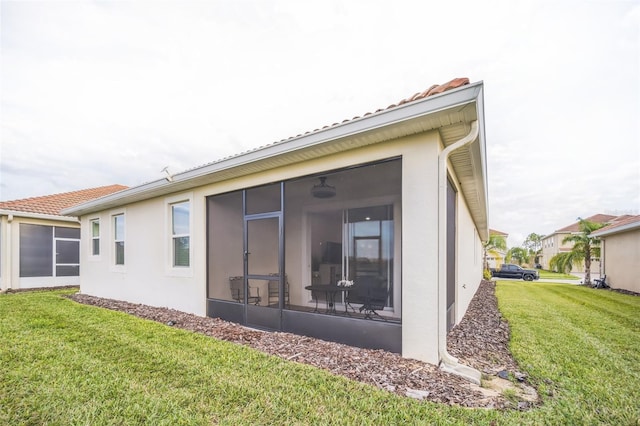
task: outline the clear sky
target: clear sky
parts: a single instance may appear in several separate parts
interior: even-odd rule
[[[546,234],[595,213],[640,214],[640,1],[597,1],[332,1],[259,0],[187,1],[1,1],[1,119],[0,200],[18,199],[117,183],[132,186],[163,177],[162,167],[178,172],[385,107],[433,85],[461,77],[484,82],[490,213],[490,227],[510,234],[509,245],[519,245],[528,233]]]

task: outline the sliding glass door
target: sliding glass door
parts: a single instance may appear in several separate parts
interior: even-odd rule
[[[349,209],[344,212],[345,225],[344,240],[347,254],[345,269],[348,273],[346,279],[354,281],[355,285],[361,284],[386,291],[387,297],[386,307],[393,307],[393,294],[394,236],[393,205],[382,205]],[[352,298],[352,302],[361,303],[362,292],[356,292],[356,299]]]
[[[362,303],[362,292],[354,291],[359,287],[370,286],[387,292],[387,307],[393,308],[394,260],[394,235],[393,204],[379,206],[361,207],[350,209],[340,209],[310,214],[312,265],[312,283],[317,284],[335,284],[341,280],[354,281],[354,289],[350,298],[350,303]]]
[[[366,286],[386,293],[386,307],[390,309],[394,308],[394,284],[395,278],[394,263],[396,223],[394,221],[394,204],[389,204],[349,209],[340,209],[309,213],[308,220],[310,229],[311,279],[312,284],[336,285],[339,280],[354,281],[354,290],[349,295],[349,302],[353,304],[362,304]],[[321,299],[323,295],[315,295]],[[346,293],[340,297],[347,297]]]

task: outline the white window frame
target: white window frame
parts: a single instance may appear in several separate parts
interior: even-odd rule
[[[100,218],[94,218],[89,220],[89,232],[90,248],[89,246],[90,254],[90,258],[95,260],[99,259],[102,251],[101,242],[101,229]],[[94,225],[96,222],[98,226],[98,234],[96,237],[93,233]],[[94,253],[94,241],[98,240],[98,254]]]
[[[110,213],[110,260],[110,269],[115,272],[126,272],[127,257],[126,242],[127,230],[126,221],[126,210],[118,210]],[[121,240],[116,239],[116,229],[115,222],[117,216],[122,216],[124,219],[124,226],[123,235]],[[124,243],[124,264],[117,264],[116,261],[116,243],[121,241]]]
[[[172,267],[177,268],[181,268],[190,267],[190,247],[188,248],[187,265],[177,265],[176,239],[187,238],[190,244],[191,236],[191,230],[188,222],[191,215],[191,203],[188,201],[181,201],[170,204],[171,214],[171,239],[172,239],[171,243],[172,251],[171,255],[172,261]],[[176,216],[176,212],[175,208],[181,206],[187,206],[187,225],[188,229],[184,232],[176,232],[175,228]]]
[[[193,193],[181,194],[165,198],[165,228],[166,232],[165,237],[165,271],[167,276],[188,277],[193,277],[193,265],[194,251],[193,238],[194,210]],[[186,234],[173,234],[173,206],[183,203],[188,203],[189,207],[189,232]],[[189,237],[189,266],[174,266],[174,239],[180,237]]]

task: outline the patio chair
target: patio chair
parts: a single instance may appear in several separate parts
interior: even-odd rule
[[[609,286],[606,282],[606,275],[605,275],[600,279],[594,279],[592,286],[592,287],[600,289],[603,288],[609,288]]]
[[[229,277],[231,295],[234,300],[240,303],[244,303],[244,277],[240,276]],[[261,298],[259,292],[259,288],[255,287],[249,286],[249,290],[247,298],[247,302],[255,305],[259,305]]]
[[[268,302],[269,306],[277,305],[279,300],[279,280],[270,280],[268,283]],[[284,301],[284,305],[286,308],[289,304],[289,287],[288,278],[285,274]],[[269,274],[273,276],[277,276],[279,274]]]
[[[364,313],[364,319],[373,319],[374,316],[385,321],[387,320],[377,313],[378,310],[383,310],[386,305],[388,295],[388,291],[386,288],[380,287],[378,280],[374,277],[360,277],[357,284],[359,296],[362,298],[362,305],[359,309],[360,313]]]

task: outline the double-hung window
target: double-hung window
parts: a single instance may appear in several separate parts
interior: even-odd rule
[[[115,265],[125,265],[125,218],[124,214],[113,215],[114,242],[114,255]]]
[[[90,221],[91,236],[91,252],[92,256],[98,256],[100,253],[100,226],[99,219],[95,219]]]
[[[190,267],[190,204],[189,200],[170,204],[171,210],[172,266],[175,267]]]

